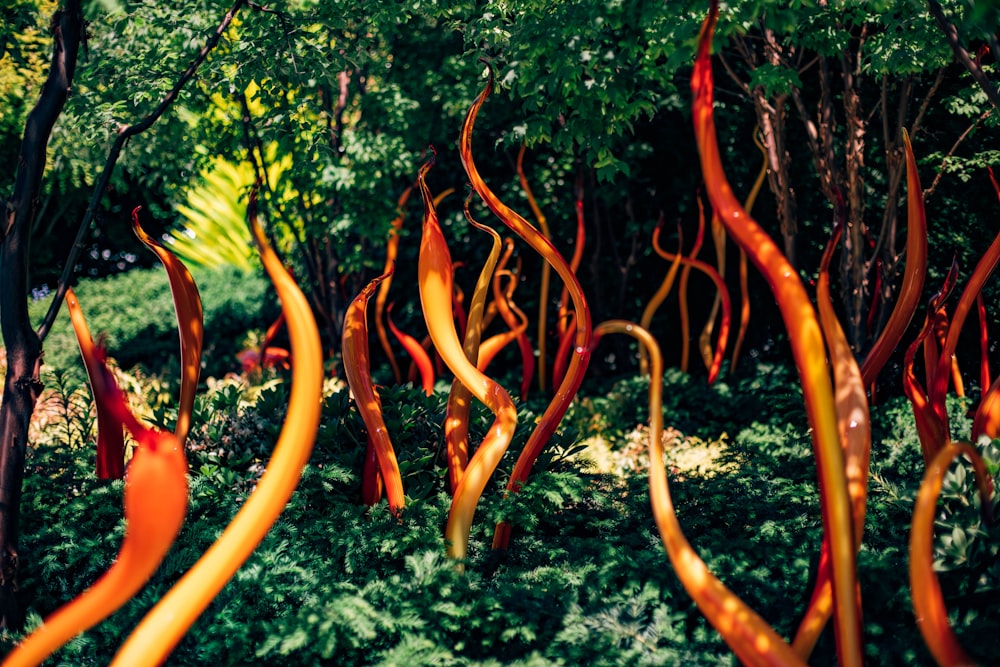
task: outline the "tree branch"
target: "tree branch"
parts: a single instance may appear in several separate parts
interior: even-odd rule
[[[191,64],[179,78],[175,85],[151,113],[135,124],[120,127],[116,138],[111,148],[101,173],[94,187],[92,195],[67,258],[54,298],[37,332],[39,339],[43,341],[55,320],[73,276],[77,257],[83,246],[83,240],[89,231],[102,197],[124,146],[130,138],[150,128],[167,110],[176,100],[181,90],[194,76],[198,68],[218,43],[239,10],[248,0],[236,0],[219,25]]]
[[[954,155],[960,145],[993,111],[991,108],[984,112],[975,120],[966,129],[956,140],[945,156],[942,159],[931,185],[924,190],[923,195],[925,204],[936,189],[940,182],[945,172],[945,168],[949,159]]]
[[[56,12],[52,18],[53,52],[49,73],[38,100],[26,120],[12,195],[7,202],[0,241],[0,334],[6,347],[8,367],[0,407],[0,628],[12,629],[20,624],[20,611],[14,593],[18,559],[17,547],[20,506],[29,421],[41,388],[39,373],[41,358],[41,341],[31,327],[27,306],[28,262],[32,220],[37,206],[46,160],[46,151],[51,132],[70,92],[83,31],[82,0],[66,0],[65,9]]]
[[[947,18],[941,5],[937,0],[928,0],[928,5],[931,12],[945,36],[957,59],[973,77],[987,96],[994,108],[1000,108],[1000,95],[996,86],[989,79],[978,63],[973,59],[962,43],[956,26]]]

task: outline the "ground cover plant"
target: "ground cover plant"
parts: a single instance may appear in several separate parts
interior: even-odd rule
[[[266,81],[252,81],[231,101],[212,99],[217,112],[239,105],[244,146],[255,182],[246,188],[246,233],[231,200],[218,207],[227,238],[250,238],[282,307],[254,350],[244,350],[242,373],[206,381],[207,394],[196,400],[203,365],[205,314],[197,282],[176,254],[146,232],[133,209],[133,231],[164,266],[180,345],[173,381],[114,371],[84,321],[86,307],[69,285],[81,245],[75,242],[41,324],[35,329],[26,308],[26,223],[34,214],[47,137],[66,99],[82,29],[80,2],[70,0],[53,25],[56,48],[49,83],[29,117],[0,258],[16,277],[0,285],[0,316],[9,363],[0,413],[1,452],[0,608],[8,666],[31,665],[104,631],[93,626],[144,599],[125,639],[98,651],[114,665],[164,661],[293,659],[301,662],[510,664],[733,661],[754,665],[933,660],[946,666],[994,660],[984,638],[994,624],[997,552],[992,542],[1000,417],[1000,381],[991,382],[985,286],[1000,260],[999,234],[964,274],[955,262],[943,277],[931,272],[926,197],[909,131],[898,123],[900,159],[887,180],[906,183],[906,262],[899,286],[879,249],[898,240],[890,204],[870,258],[856,252],[862,240],[861,133],[847,132],[845,173],[830,172],[819,147],[831,140],[801,109],[833,220],[814,274],[797,266],[785,160],[772,154],[782,141],[764,79],[753,88],[763,153],[776,200],[782,239],[774,241],[735,194],[717,120],[719,67],[738,81],[725,59],[711,56],[721,9],[716,1],[689,13],[700,24],[690,76],[692,137],[703,181],[695,244],[665,252],[653,232],[653,251],[672,265],[654,300],[659,304],[677,276],[682,373],[689,371],[692,306],[708,314],[697,343],[708,381],[663,404],[663,355],[657,337],[628,318],[595,319],[576,270],[551,240],[519,155],[515,170],[541,231],[507,204],[481,167],[474,129],[496,87],[497,68],[486,59],[483,85],[465,110],[456,151],[470,188],[458,255],[449,237],[460,228],[441,219],[429,176],[441,154],[428,146],[394,217],[382,275],[365,278],[365,231],[350,262],[336,246],[361,202],[334,194],[371,167],[341,134],[362,112],[346,103],[352,73],[342,72],[337,110],[326,118],[335,150],[332,192],[295,179],[294,159],[273,175],[269,165],[278,146],[260,141]],[[75,468],[63,458],[49,466],[44,448],[28,447],[27,435],[77,457],[97,445],[96,487],[75,476],[59,498],[90,500],[121,484],[125,523],[108,527],[121,551],[93,562],[83,584],[67,583],[51,609],[34,609],[48,581],[40,574],[32,597],[15,596],[22,487],[29,464],[43,480]],[[740,247],[740,293],[748,299],[747,264],[755,265],[781,331],[779,364],[723,371],[733,306],[724,276],[728,241]],[[539,386],[553,393],[532,399],[528,318],[510,299],[525,269],[510,265],[512,242],[475,219],[476,201],[544,263],[542,298],[552,269],[565,284],[554,321],[551,367],[539,340]],[[126,140],[150,128],[176,100],[243,10],[269,16],[271,9],[237,0],[152,113],[118,131],[78,232],[85,235]],[[425,342],[400,337],[424,381],[419,400],[398,385],[402,371],[385,334],[390,278],[410,263]],[[44,419],[28,422],[41,391],[42,347],[66,303],[94,402],[93,412],[65,367],[51,371],[59,392],[46,394]],[[607,334],[629,334],[643,350],[616,344],[651,377],[577,397],[594,358],[613,363]],[[980,57],[1000,53],[989,30],[974,62],[938,2],[920,16],[938,23],[954,55],[992,104],[996,102]],[[966,319],[978,310],[978,387],[969,401],[958,352]],[[378,335],[397,386],[379,385],[370,355],[367,304],[375,292]],[[400,255],[409,192],[420,194],[420,243]],[[897,347],[905,403],[881,394],[882,373]],[[499,382],[486,366],[515,339],[522,362]],[[849,57],[841,62],[847,125],[859,119]],[[199,626],[226,620],[230,656],[221,658]],[[191,215],[183,237],[211,245],[210,217]],[[703,300],[691,288],[693,267],[712,278],[714,292]],[[941,284],[910,332],[927,277]],[[574,187],[578,245],[584,243],[583,185]],[[698,259],[710,218],[717,266]],[[473,291],[465,293],[455,276],[482,265]],[[320,536],[329,544],[299,551],[296,535]],[[833,64],[818,45],[804,71]],[[207,541],[185,551],[182,523]],[[305,518],[317,511],[342,522],[339,530]],[[210,503],[215,528],[200,524],[199,502]],[[275,250],[298,254],[295,278]],[[241,656],[232,651],[235,624],[246,636]],[[841,302],[834,302],[835,257],[840,262]],[[769,59],[783,53],[765,27]],[[742,304],[738,349],[746,336],[747,303]],[[669,393],[691,378],[667,373]],[[274,573],[300,580],[260,587]],[[498,315],[507,330],[483,336]],[[452,380],[446,399],[432,377]],[[22,607],[34,611],[25,628],[16,617]],[[646,402],[645,425],[630,415]],[[612,404],[615,422],[595,408]],[[231,599],[243,581],[253,591]],[[762,385],[763,369],[779,371]],[[356,294],[342,312],[343,293]]]
[[[381,505],[372,511],[359,504],[364,437],[362,423],[342,386],[325,397],[319,440],[299,487],[275,528],[171,656],[169,664],[247,664],[266,661],[320,664],[735,664],[732,655],[689,600],[667,564],[652,523],[643,460],[647,382],[624,377],[607,393],[588,397],[569,414],[566,427],[553,446],[557,452],[600,437],[611,451],[622,452],[618,465],[590,466],[578,454],[567,461],[555,455],[513,501],[503,499],[503,476],[485,492],[481,514],[525,517],[504,560],[492,555],[490,522],[473,525],[466,575],[458,575],[445,557],[442,526],[450,500],[438,458],[446,393],[401,387],[381,392],[385,419],[393,427],[410,498],[400,523]],[[665,417],[670,434],[667,464],[681,521],[708,564],[786,633],[795,628],[790,606],[802,606],[821,538],[808,434],[803,429],[799,390],[786,369],[764,367],[709,388],[676,371],[665,374],[665,389],[679,418]],[[55,658],[65,664],[107,664],[125,635],[216,538],[250,491],[270,452],[262,443],[277,434],[288,384],[273,381],[252,387],[230,380],[198,398],[191,438],[191,510],[178,541],[147,589],[105,623],[72,640]],[[21,595],[34,601],[29,628],[107,566],[122,535],[121,483],[96,480],[80,440],[68,442],[54,424],[32,452],[26,497],[32,508],[24,545],[27,569]],[[897,400],[876,410],[869,534],[860,556],[869,664],[923,664],[930,660],[913,622],[905,570],[906,530],[922,463],[908,404]],[[940,550],[946,594],[954,603],[957,632],[976,657],[987,664],[996,657],[990,635],[998,620],[995,606],[985,603],[998,578],[996,537],[983,531],[967,504],[968,480],[959,467],[949,479]],[[604,401],[634,409],[615,417],[619,430],[600,428]],[[824,635],[815,654],[832,665],[832,638]],[[1000,455],[993,446],[985,452],[995,467]],[[961,418],[964,406],[956,401],[951,408]],[[790,600],[790,588],[804,591]]]

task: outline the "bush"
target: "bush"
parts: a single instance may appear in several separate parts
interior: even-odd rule
[[[449,505],[439,455],[445,394],[396,387],[381,392],[386,415],[407,480],[408,504],[399,522],[383,503],[370,510],[357,504],[365,432],[346,390],[328,394],[315,450],[292,500],[265,540],[177,647],[169,664],[423,665],[736,665],[736,660],[679,584],[654,527],[644,472],[624,476],[582,473],[563,454],[574,449],[579,433],[567,427],[517,498],[504,498],[503,483],[532,419],[526,417],[496,479],[488,487],[473,524],[466,574],[459,574],[445,557],[443,532]],[[669,372],[667,388],[682,423],[701,424],[699,438],[677,437],[668,453],[672,492],[682,526],[707,565],[785,636],[792,634],[811,592],[821,536],[812,447],[789,372],[782,370],[736,381],[727,439],[698,417],[725,410],[705,402],[706,391]],[[60,664],[104,664],[143,615],[204,552],[241,505],[265,462],[283,419],[287,386],[277,377],[254,389],[223,381],[198,399],[191,443],[191,505],[186,526],[152,582],[122,610],[72,642],[55,657]],[[57,423],[29,454],[24,500],[22,596],[34,624],[95,579],[109,564],[122,537],[121,484],[96,481],[92,471],[92,445],[69,444]],[[910,514],[919,479],[919,445],[899,403],[877,408],[869,520],[859,562],[869,665],[930,664],[910,606],[906,564]],[[990,601],[996,587],[997,541],[967,510],[968,475],[958,468],[946,483],[938,553],[946,575],[941,578],[960,640],[986,665],[1000,658],[993,640],[1000,612]],[[489,551],[495,519],[508,516],[517,529],[511,550],[502,556]],[[832,629],[822,636],[811,664],[834,665]],[[610,399],[609,394],[578,403],[569,423],[588,424],[590,407]],[[621,382],[613,395],[634,405],[644,400],[644,388]],[[490,417],[477,409],[472,420],[474,439],[489,425]],[[682,454],[693,448],[712,449],[712,460],[690,461]],[[1000,450],[988,444],[985,451],[995,472]]]
[[[161,375],[170,382],[175,382],[179,375],[177,326],[166,272],[160,267],[151,269],[137,269],[103,279],[83,280],[74,288],[95,339],[103,338],[110,354],[125,370],[140,364],[147,374]],[[264,329],[278,316],[279,309],[269,282],[262,275],[227,269],[193,271],[193,275],[201,294],[205,317],[205,351],[203,359],[203,377],[220,376],[240,367],[235,355],[243,348],[247,330]],[[46,363],[58,370],[75,369],[81,379],[85,377],[76,339],[65,308],[60,313],[44,345]],[[50,296],[31,303],[30,313],[33,323],[41,320],[51,301]]]

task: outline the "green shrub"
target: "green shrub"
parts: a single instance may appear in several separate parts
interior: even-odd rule
[[[162,268],[133,270],[102,279],[82,280],[75,288],[93,336],[103,338],[110,354],[126,369],[140,364],[147,373],[159,375],[174,383],[179,376],[177,325],[167,275]],[[265,329],[279,312],[270,284],[262,275],[240,272],[234,269],[198,270],[193,273],[201,294],[205,317],[205,346],[203,376],[219,376],[240,368],[236,355],[242,348],[248,330]],[[59,370],[75,369],[80,378],[84,377],[77,344],[68,316],[64,307],[44,344],[46,363]],[[36,323],[42,318],[50,302],[50,297],[32,303],[30,309],[31,320]]]
[[[524,417],[517,441],[484,496],[473,525],[466,574],[459,574],[445,557],[443,531],[449,504],[439,458],[445,391],[427,398],[416,389],[384,388],[381,396],[411,496],[400,521],[382,504],[370,510],[357,504],[365,432],[346,390],[327,396],[316,447],[291,502],[261,545],[181,642],[168,662],[175,665],[293,664],[298,665],[736,665],[736,660],[678,583],[652,520],[645,474],[618,476],[580,473],[562,453],[572,450],[580,433],[568,425],[517,498],[504,498],[503,482],[534,417]],[[782,372],[734,382],[728,439],[702,422],[704,442],[679,437],[670,452],[671,487],[682,527],[709,567],[787,637],[810,596],[822,532],[810,438],[789,373]],[[190,453],[192,498],[187,525],[150,585],[122,610],[69,644],[54,658],[58,664],[104,665],[137,622],[214,540],[239,507],[267,459],[283,417],[287,387],[276,379],[254,389],[223,381],[198,399]],[[121,483],[97,482],[92,473],[92,446],[69,445],[55,425],[30,452],[25,488],[21,594],[32,624],[80,591],[109,565],[122,538]],[[930,664],[910,607],[906,566],[910,511],[919,481],[919,446],[900,404],[877,407],[869,522],[859,560],[868,661],[871,665]],[[969,513],[968,478],[956,470],[946,483],[941,530],[942,581],[960,640],[986,665],[1000,660],[994,637],[1000,613],[988,600],[996,588],[997,539]],[[722,415],[726,405],[707,405],[703,391],[671,378],[676,412],[699,424],[701,411]],[[516,529],[510,552],[500,556],[489,549],[495,519],[509,517]],[[715,449],[711,467],[685,468],[684,449],[706,443]],[[811,665],[835,664],[831,630],[822,636]],[[472,419],[473,441],[489,426],[490,416],[477,408]],[[956,557],[956,526],[968,537],[965,560]],[[590,408],[580,405],[571,422],[587,423]],[[1000,453],[995,445],[984,446],[994,472]],[[590,397],[590,407],[608,401],[611,394]],[[739,395],[751,383],[757,395]]]

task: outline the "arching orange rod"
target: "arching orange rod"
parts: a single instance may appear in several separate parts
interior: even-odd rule
[[[378,338],[391,366],[396,384],[402,384],[401,372],[389,341],[384,322],[384,314],[389,290],[391,286],[391,275],[390,278],[382,282],[376,295],[375,324]],[[406,217],[405,208],[414,186],[410,185],[403,191],[397,202],[397,216],[392,220],[386,247],[386,258],[382,274],[389,274],[393,269],[398,252],[398,246],[400,238],[399,232]]]
[[[538,335],[538,370],[539,390],[544,392],[547,388],[547,341],[548,297],[551,279],[551,265],[547,262],[543,262],[539,292]],[[523,168],[523,160],[526,150],[526,145],[522,144],[517,157],[516,167],[520,183],[525,194],[529,205],[541,231],[545,238],[551,239],[550,229],[545,216],[538,205],[529,184]]]
[[[718,2],[713,0],[709,15],[703,23],[692,81],[694,127],[706,188],[714,210],[725,225],[731,238],[744,248],[767,280],[781,311],[802,385],[806,410],[812,431],[819,481],[824,530],[830,537],[833,575],[835,631],[839,664],[845,667],[860,667],[863,663],[860,616],[856,601],[857,579],[850,497],[848,493],[843,451],[840,446],[833,392],[827,368],[825,345],[815,311],[797,273],[774,242],[744,210],[733,193],[723,170],[714,123],[714,86],[710,53],[712,37],[718,16]]]
[[[174,432],[183,446],[190,428],[194,402],[200,374],[204,329],[204,322],[202,304],[197,286],[189,270],[176,256],[147,234],[140,224],[138,213],[141,207],[136,207],[132,213],[132,224],[135,235],[158,257],[166,270],[173,299],[180,340],[181,382],[177,417]]]
[[[942,419],[947,419],[945,403],[945,397],[954,366],[954,357],[960,335],[966,318],[978,295],[1000,261],[1000,234],[998,234],[978,262],[956,305],[947,329],[947,336],[939,354],[934,379],[928,388],[931,405]]]
[[[943,304],[950,294],[957,280],[958,265],[953,261],[941,289],[930,298],[924,323],[916,338],[908,347],[904,355],[902,379],[904,392],[911,406],[925,464],[929,464],[938,451],[951,440],[947,418],[941,419],[931,405],[927,392],[914,373],[914,361],[918,350],[922,345],[926,352],[929,342],[933,339],[935,323],[943,309]],[[936,366],[925,362],[928,382],[932,382]]]
[[[711,368],[712,356],[711,338],[714,331],[715,323],[721,304],[721,293],[717,292],[704,325],[699,335],[698,342],[699,351],[706,369]],[[726,237],[725,228],[713,213],[711,220],[711,230],[716,253],[716,268],[721,278],[725,280],[726,256]]]
[[[975,414],[972,432],[972,438],[974,442],[982,435],[988,435],[991,439],[1000,437],[1000,377],[995,380],[991,381],[989,357],[989,340],[985,306],[981,290],[977,295],[976,302],[979,319],[980,361],[980,383],[982,395]],[[988,168],[988,173],[996,194],[1000,199],[1000,187],[995,178],[992,168]]]
[[[748,327],[751,310],[748,281],[748,258],[744,249],[739,247],[738,273],[739,277],[741,302],[739,325],[733,348],[730,365],[730,372],[734,372],[737,366],[739,357]],[[762,164],[750,193],[744,203],[744,207],[750,214],[765,180],[769,163],[766,149],[760,137],[759,127],[755,127],[753,139],[762,156]]]
[[[680,258],[683,251],[683,227],[678,223],[678,250],[664,278],[659,287],[647,304],[640,319],[640,326],[649,331],[653,317],[668,295],[675,281],[681,265]],[[658,246],[664,222],[662,211],[653,232],[652,243],[654,247]],[[648,372],[648,360],[645,346],[640,345],[640,372],[644,374]]]
[[[728,290],[723,279],[716,269],[704,261],[685,256],[679,253],[675,254],[665,251],[659,244],[659,235],[654,233],[653,242],[654,251],[668,261],[680,262],[687,269],[696,268],[709,277],[716,286],[717,294],[721,296],[722,312],[718,338],[715,351],[708,369],[708,384],[713,383],[718,377],[721,367],[730,329],[731,307],[731,302]],[[681,292],[681,296],[684,296],[685,292]]]
[[[96,472],[98,479],[123,479],[125,472],[125,449],[123,427],[121,420],[115,417],[107,401],[99,398],[97,390],[104,372],[100,354],[95,345],[78,301],[72,288],[67,288],[66,303],[95,401],[97,424]]]
[[[701,611],[744,664],[756,667],[803,667],[806,663],[795,654],[785,640],[778,635],[771,626],[712,574],[685,537],[673,507],[663,456],[662,433],[663,428],[662,393],[663,361],[657,342],[649,332],[633,323],[621,320],[601,322],[595,329],[594,345],[607,333],[623,333],[630,335],[646,348],[650,363],[649,409],[650,417],[649,452],[650,469],[649,473],[650,499],[655,522],[676,574]]]
[[[460,561],[466,558],[470,529],[476,507],[486,484],[509,445],[516,427],[517,415],[512,400],[502,387],[476,369],[466,357],[455,328],[451,302],[453,287],[452,262],[424,177],[433,162],[429,162],[421,167],[417,182],[424,201],[424,218],[418,269],[419,292],[427,326],[435,347],[449,368],[473,394],[495,414],[495,421],[469,462],[454,494],[445,533],[450,557]]]
[[[582,257],[586,242],[586,233],[583,201],[584,197],[583,178],[582,171],[578,171],[576,182],[576,200],[575,204],[576,218],[576,233],[572,256],[570,260],[570,269],[575,275],[582,261]],[[569,290],[564,284],[561,290],[557,320],[560,336],[566,333],[569,321],[568,312]]]
[[[525,314],[513,304],[512,296],[521,275],[521,264],[519,256],[516,272],[512,272],[506,268],[514,248],[514,239],[507,239],[503,255],[494,274],[493,287],[493,294],[494,298],[490,305],[499,314],[510,331],[520,330],[516,338],[522,362],[522,377],[520,389],[520,400],[526,401],[535,369],[535,361],[533,349],[526,333],[526,326],[528,321]],[[500,279],[505,276],[509,278],[507,289],[501,289]],[[521,329],[520,322],[525,323],[525,328]]]
[[[975,413],[972,430],[972,440],[977,441],[983,434],[991,439],[1000,438],[1000,376],[983,391],[978,407]]]
[[[680,273],[679,290],[679,315],[681,334],[681,349],[680,368],[682,372],[687,373],[689,369],[691,335],[690,312],[688,298],[688,287],[692,265],[682,261],[684,266]],[[686,259],[696,260],[703,243],[706,224],[704,205],[699,191],[697,202],[699,214],[698,219],[698,230],[696,234],[694,244]]]
[[[565,316],[570,322],[564,325],[565,330],[560,339],[553,368],[553,381],[561,383],[565,376],[567,367],[567,363],[572,347],[575,335],[575,332],[570,328],[575,320],[575,313],[570,309]]]
[[[947,419],[945,401],[949,379],[949,365],[954,376],[954,355],[964,322],[972,306],[987,280],[1000,262],[1000,234],[998,234],[978,262],[956,306],[947,330],[947,336],[938,357],[934,380],[928,380],[928,391],[932,408],[944,419]],[[995,190],[1000,198],[1000,188],[990,168],[989,175]]]
[[[378,337],[392,369],[396,383],[401,384],[403,380],[400,368],[390,345],[385,327],[385,309],[388,295],[393,277],[381,282],[376,298],[375,324]],[[410,185],[403,192],[397,202],[397,217],[392,220],[386,251],[386,259],[382,274],[388,273],[393,266],[398,255],[398,248],[400,237],[399,233],[405,220],[405,207],[415,185]],[[440,193],[435,199],[437,203],[454,192],[454,188],[448,188]]]
[[[421,385],[426,395],[430,396],[434,391],[435,374],[432,361],[428,353],[416,339],[401,331],[394,323],[391,316],[394,303],[389,303],[386,316],[388,326],[395,337],[410,356],[418,371],[421,379]]]
[[[197,618],[250,555],[283,510],[296,486],[312,449],[319,423],[324,371],[322,351],[317,327],[307,300],[268,244],[256,217],[257,197],[254,189],[248,203],[248,218],[266,270],[274,284],[286,316],[293,360],[292,385],[287,415],[268,466],[253,491],[222,535],[142,621],[114,658],[112,667],[162,663]]]
[[[180,440],[173,434],[148,428],[139,423],[128,409],[125,398],[105,365],[102,353],[93,346],[75,295],[70,288],[65,296],[93,386],[96,403],[104,406],[106,419],[101,428],[116,429],[120,433],[124,424],[137,440],[137,446],[125,476],[124,509],[126,525],[125,534],[118,557],[109,569],[88,589],[45,619],[42,625],[15,648],[2,663],[3,667],[28,667],[37,665],[75,636],[105,619],[138,593],[159,566],[180,530],[187,508],[187,465]]]
[[[498,303],[503,303],[500,307],[505,323],[511,328],[504,332],[492,336],[482,343],[477,367],[484,372],[493,359],[511,342],[526,339],[525,333],[528,325],[528,319],[525,313],[514,304],[508,301],[509,297],[507,293],[512,290],[503,291],[498,288],[499,280],[494,280],[494,296]],[[508,271],[496,271],[496,277],[507,277],[510,283],[516,282],[518,278]]]
[[[460,135],[460,153],[463,165],[473,187],[494,214],[552,265],[570,291],[576,313],[576,335],[575,346],[566,377],[556,391],[553,399],[529,437],[514,467],[507,490],[516,492],[527,478],[534,463],[564,415],[580,386],[590,358],[591,322],[590,312],[578,280],[566,262],[548,239],[529,224],[526,220],[503,203],[484,182],[474,163],[471,146],[471,138],[477,114],[493,88],[494,73],[490,67],[488,80],[483,90],[468,111]],[[497,549],[505,548],[509,541],[509,526],[501,523],[494,536],[493,546]]]
[[[558,348],[553,370],[553,383],[557,385],[561,383],[565,376],[569,353],[572,348],[572,340],[575,334],[571,329],[572,324],[575,320],[572,311],[568,307],[568,288],[564,285],[562,289],[557,320],[560,344]],[[574,254],[570,262],[570,268],[575,274],[582,259],[582,254],[585,241],[585,231],[583,214],[582,189],[582,179],[578,178],[578,192],[576,205],[577,215],[577,233],[574,248]]]
[[[934,570],[934,530],[938,501],[944,477],[954,459],[964,454],[973,463],[977,487],[980,495],[984,524],[992,523],[992,503],[993,487],[992,480],[980,455],[968,442],[947,443],[934,457],[927,469],[916,500],[910,535],[910,563],[909,567],[912,598],[917,625],[930,651],[939,665],[949,667],[974,665],[975,661],[962,648],[950,625],[937,574]]]
[[[379,284],[393,275],[391,270],[370,282],[352,301],[345,314],[342,336],[343,365],[349,386],[368,433],[367,446],[373,449],[378,463],[378,467],[385,489],[390,511],[397,514],[404,508],[405,502],[402,478],[392,443],[382,415],[381,400],[372,380],[368,338],[367,315],[367,304]]]
[[[457,376],[453,379],[446,407],[444,431],[450,488],[453,494],[457,489],[468,462],[469,444],[468,440],[472,393]],[[463,352],[467,360],[478,367],[485,310],[486,296],[501,254],[501,239],[496,231],[475,221],[469,209],[471,192],[464,205],[464,214],[469,224],[492,237],[491,249],[477,279],[470,305],[463,343]]]

